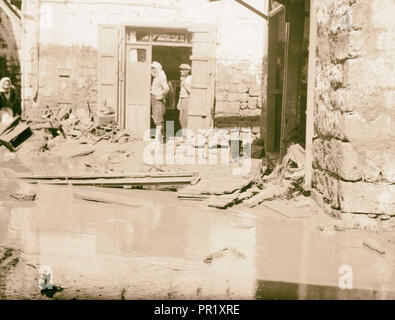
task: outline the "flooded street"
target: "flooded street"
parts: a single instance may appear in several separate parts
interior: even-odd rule
[[[314,215],[308,218],[287,218],[264,206],[245,209],[241,207],[224,210],[209,208],[198,202],[184,202],[177,199],[176,193],[159,191],[88,188],[112,196],[115,200],[133,202],[134,207],[93,202],[77,199],[74,195],[87,187],[36,185],[37,201],[30,203],[4,201],[0,206],[0,247],[11,248],[20,253],[20,266],[6,281],[0,278],[0,295],[7,298],[40,298],[38,283],[38,266],[50,266],[53,274],[53,284],[64,289],[54,296],[59,299],[287,299],[386,299],[395,297],[394,253],[395,245],[388,240],[388,234],[373,234],[367,231],[355,231],[338,232],[334,235],[321,233],[318,226],[327,217],[313,207]],[[343,264],[352,267],[353,290],[342,290],[338,288],[340,276],[339,269]],[[374,237],[386,243],[386,254],[382,255],[365,247],[362,242],[365,237]]]

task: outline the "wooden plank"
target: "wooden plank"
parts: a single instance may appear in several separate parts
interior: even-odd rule
[[[122,206],[133,207],[137,208],[138,207],[142,207],[142,205],[141,204],[137,204],[132,200],[124,199],[120,201],[114,200],[114,195],[104,195],[103,193],[99,194],[98,194],[91,192],[88,193],[84,192],[73,193],[74,198],[77,199],[94,202],[102,203],[119,205]]]
[[[38,180],[52,180],[56,179],[73,180],[96,179],[116,179],[139,178],[154,178],[158,177],[162,178],[173,177],[193,177],[197,176],[197,172],[161,172],[159,173],[145,173],[123,174],[105,174],[101,175],[95,174],[76,174],[72,175],[68,174],[46,175],[33,175],[35,174],[29,175],[23,174],[15,176],[15,178],[23,179]]]
[[[310,191],[312,187],[312,142],[314,131],[314,99],[315,77],[316,60],[317,30],[316,9],[314,0],[310,0],[310,19],[309,42],[308,75],[307,96],[306,119],[306,135],[305,150],[306,154],[305,177],[305,183],[304,188],[306,191]]]
[[[194,178],[188,177],[172,177],[174,178],[167,177],[163,178],[157,177],[155,178],[138,178],[116,179],[99,179],[67,180],[58,180],[54,179],[48,180],[33,180],[29,182],[34,183],[40,183],[54,185],[64,185],[87,186],[95,186],[112,187],[133,186],[156,185],[174,185],[191,184]]]

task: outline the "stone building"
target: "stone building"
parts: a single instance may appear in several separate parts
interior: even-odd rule
[[[395,60],[393,54],[395,47],[395,22],[393,18],[395,11],[395,2],[391,0],[370,1],[366,0],[315,0],[311,1],[295,0],[270,1],[269,20],[267,87],[267,101],[262,110],[263,137],[267,150],[274,150],[284,154],[289,143],[302,132],[306,149],[306,188],[312,190],[313,198],[334,215],[346,213],[381,215],[395,215],[395,131],[393,123],[395,119]]]
[[[316,5],[317,29],[314,98],[313,173],[313,186],[333,208],[343,212],[383,214],[395,214],[395,60],[393,52],[395,51],[395,2],[391,0],[368,1],[370,0],[339,1],[317,0]]]
[[[75,108],[86,107],[88,101],[92,108],[106,106],[116,110],[118,123],[139,135],[150,126],[150,109],[149,94],[151,61],[160,61],[177,94],[179,75],[178,64],[191,63],[193,78],[189,118],[190,128],[237,127],[247,127],[252,129],[255,135],[259,136],[262,99],[262,69],[265,47],[266,23],[261,17],[232,0],[221,1],[195,0],[124,0],[98,1],[76,0],[64,1],[32,0],[24,2],[24,10],[32,19],[25,19],[25,30],[35,30],[34,34],[25,37],[26,67],[27,71],[24,86],[24,106],[27,110],[34,100],[40,106],[56,107],[67,104]],[[169,101],[166,116],[168,120],[177,119],[174,101]],[[265,1],[250,1],[261,11],[265,6]]]
[[[346,213],[395,215],[395,138],[394,121],[395,63],[394,58],[395,4],[393,0],[253,0],[245,1],[264,14],[259,15],[234,0],[110,0],[106,1],[72,0],[29,0],[22,3],[24,36],[21,40],[22,97],[25,110],[33,105],[58,107],[65,104],[76,108],[85,107],[88,102],[97,108],[104,105],[114,107],[120,124],[138,133],[149,127],[149,64],[156,59],[162,63],[170,81],[177,87],[178,64],[187,62],[192,64],[193,81],[189,119],[191,128],[248,127],[264,141],[266,151],[284,154],[291,142],[301,143],[306,149],[305,188],[312,191],[313,198],[334,214]],[[167,115],[174,118],[174,104],[169,104]]]

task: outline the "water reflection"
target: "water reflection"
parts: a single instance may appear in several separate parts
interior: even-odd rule
[[[204,204],[178,201],[175,193],[116,189],[83,188],[37,185],[37,201],[29,204],[13,201],[0,204],[0,245],[21,248],[31,261],[51,267],[54,273],[54,283],[67,289],[58,295],[71,299],[77,290],[83,290],[86,298],[102,297],[119,299],[121,290],[127,298],[146,298],[295,299],[388,299],[395,296],[391,293],[395,287],[393,250],[382,256],[364,248],[358,233],[346,232],[328,238],[311,226],[311,219],[291,219],[280,216],[263,207],[256,212],[241,209],[219,210],[207,208]],[[142,207],[130,207],[91,202],[75,199],[73,195],[75,191],[90,190],[105,193],[112,198],[134,201]],[[351,265],[353,272],[353,290],[342,290],[338,288],[340,265]],[[203,262],[211,253],[214,257],[210,263]],[[230,253],[215,256],[219,252]]]

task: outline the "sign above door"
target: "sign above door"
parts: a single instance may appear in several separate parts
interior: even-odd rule
[[[180,44],[192,44],[192,33],[185,30],[177,30],[155,29],[128,29],[126,33],[127,37],[127,43],[149,43],[153,44],[157,43]]]

